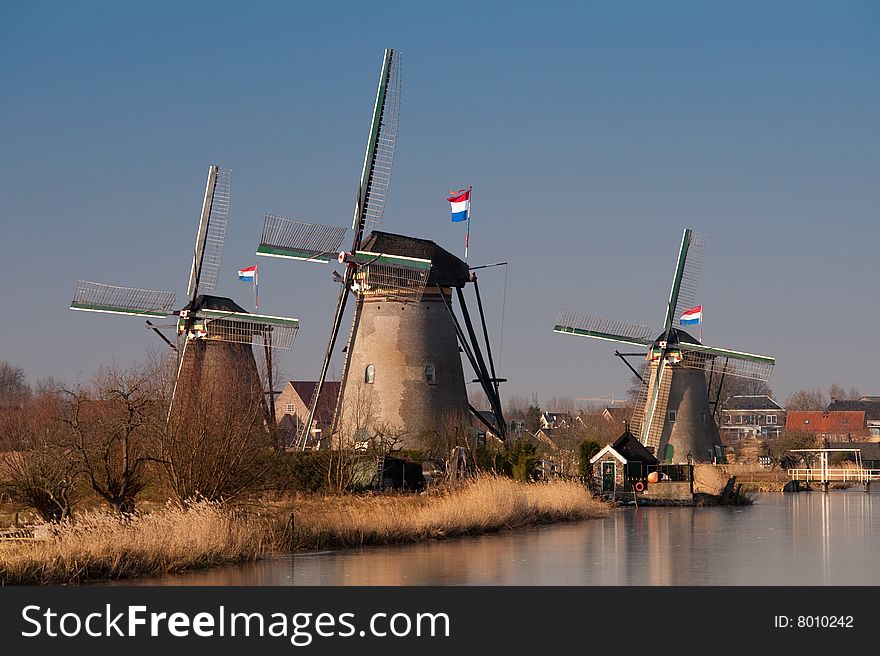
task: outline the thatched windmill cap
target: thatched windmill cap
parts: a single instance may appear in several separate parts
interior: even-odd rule
[[[467,264],[432,241],[379,231],[373,231],[364,241],[361,245],[361,250],[370,252],[416,258],[427,259],[432,262],[432,268],[427,284],[430,288],[437,284],[443,287],[462,287],[470,281],[470,274]]]

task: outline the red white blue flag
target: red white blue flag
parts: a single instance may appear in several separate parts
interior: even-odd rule
[[[470,198],[471,192],[469,188],[465,190],[459,190],[458,192],[450,191],[452,195],[447,199],[451,205],[451,221],[456,222],[467,221],[470,207]]]
[[[255,307],[258,308],[258,269],[257,264],[253,266],[244,268],[238,270],[238,280],[241,281],[254,283]]]
[[[685,311],[682,315],[679,321],[680,325],[694,325],[702,323],[702,306],[700,305]]]

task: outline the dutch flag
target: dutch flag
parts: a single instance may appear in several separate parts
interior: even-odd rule
[[[470,201],[470,189],[466,190],[460,190],[457,192],[450,192],[452,195],[447,199],[451,205],[451,222],[457,222],[466,221],[468,217]]]
[[[702,320],[702,306],[700,305],[685,311],[682,315],[679,321],[680,325],[693,325],[700,324]]]
[[[249,267],[238,270],[238,277],[239,281],[253,282],[255,279],[257,267],[256,265]]]

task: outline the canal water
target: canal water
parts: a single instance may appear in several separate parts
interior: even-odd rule
[[[608,518],[422,544],[299,554],[268,559],[260,562],[155,579],[127,581],[123,584],[178,585],[513,585],[773,585],[880,585],[880,494],[854,488],[846,491],[758,494],[753,506],[708,508],[630,507],[614,510]]]

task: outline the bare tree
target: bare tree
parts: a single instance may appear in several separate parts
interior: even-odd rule
[[[30,396],[30,389],[26,381],[25,373],[23,368],[13,365],[3,360],[0,364],[0,405],[20,404]]]
[[[171,487],[178,501],[185,502],[194,498],[213,500],[227,500],[263,489],[271,464],[271,439],[266,429],[260,388],[239,381],[213,378],[179,388],[167,422],[162,427],[156,455],[163,465]]]
[[[63,431],[63,425],[60,420],[60,403],[57,396],[48,395],[31,399],[16,409],[0,414],[0,436],[2,440],[0,459],[0,488],[14,500],[33,508],[46,521],[57,522],[70,517],[76,494],[78,468],[75,455],[59,436]]]
[[[529,401],[524,397],[515,395],[508,398],[504,408],[505,417],[509,420],[524,421],[529,407]]]
[[[861,395],[855,387],[851,387],[848,391],[844,388],[836,383],[833,383],[829,386],[828,395],[832,402],[837,401],[849,401],[858,400]]]
[[[152,432],[158,429],[163,418],[163,404],[147,369],[141,367],[124,371],[114,367],[100,370],[91,385],[66,392],[67,400],[63,421],[69,429],[67,445],[75,452],[82,474],[96,493],[118,513],[133,513],[136,508],[136,498],[147,485],[146,466],[151,459],[149,442]]]
[[[829,404],[828,399],[823,390],[817,388],[810,390],[800,390],[789,396],[786,402],[786,409],[798,411],[804,410],[809,411],[814,411],[825,410]]]

